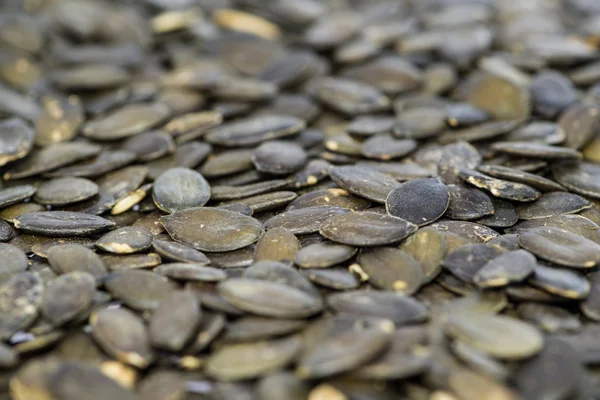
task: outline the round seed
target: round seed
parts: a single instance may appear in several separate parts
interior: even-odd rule
[[[448,188],[437,179],[429,178],[411,180],[402,184],[390,192],[386,199],[386,210],[390,215],[404,219],[419,226],[428,224],[440,218],[446,211],[449,205],[450,199]],[[423,202],[424,196],[426,196],[432,201],[428,202]]]

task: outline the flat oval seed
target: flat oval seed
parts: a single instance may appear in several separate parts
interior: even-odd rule
[[[59,274],[65,274],[77,271],[89,273],[99,281],[107,274],[107,270],[102,260],[98,255],[88,248],[79,244],[62,244],[55,245],[48,249],[47,254],[48,261],[52,268]]]
[[[469,95],[469,103],[489,113],[494,119],[509,120],[525,120],[529,115],[531,110],[530,95],[529,90],[501,77],[490,74],[486,74],[482,79],[478,80]]]
[[[541,288],[547,292],[564,298],[580,300],[586,298],[590,291],[591,287],[589,282],[585,276],[575,271],[562,268],[556,268],[547,266],[540,263],[535,267],[533,275],[529,278],[529,283],[534,286]]]
[[[371,317],[389,319],[398,326],[424,322],[428,317],[429,311],[425,305],[410,297],[396,291],[374,291],[357,290],[340,293],[335,293],[327,296],[327,305],[339,313],[346,313],[362,317]]]
[[[520,219],[529,220],[534,219],[545,218],[558,215],[577,213],[585,209],[592,207],[592,203],[580,196],[566,192],[550,192],[544,194],[536,201],[532,203],[521,205],[517,208],[518,215]]]
[[[87,179],[81,178],[58,178],[42,183],[38,188],[34,196],[34,200],[40,204],[58,206],[65,205],[85,200],[98,194],[99,189],[97,184]]]
[[[106,219],[93,215],[83,213],[63,211],[46,211],[42,212],[36,212],[22,215],[16,218],[14,224],[16,228],[24,231],[34,233],[51,236],[81,236],[90,235],[107,230],[115,226],[115,223]]]
[[[18,118],[13,118],[0,123],[0,166],[3,166],[9,163],[23,158],[28,155],[32,148],[35,135],[34,131],[22,120]]]
[[[71,95],[67,97],[63,96],[49,96],[43,99],[43,111],[36,123],[35,128],[36,132],[35,139],[35,144],[39,146],[45,146],[56,143],[69,141],[75,137],[81,125],[84,121],[84,112],[83,105],[78,96]]]
[[[373,112],[385,110],[390,107],[390,101],[386,96],[375,87],[357,80],[342,78],[325,77],[327,78],[321,78],[314,82],[315,88],[315,95],[321,102],[339,112],[349,115],[363,114]]]
[[[532,274],[537,263],[536,258],[530,253],[524,250],[516,250],[502,254],[485,264],[475,275],[472,281],[480,287],[485,288],[504,286],[513,283],[522,281]]]
[[[526,172],[520,170],[497,165],[480,165],[478,170],[490,176],[510,181],[526,184],[543,192],[556,191],[561,191],[565,190],[561,185],[551,180],[538,175]]]
[[[255,248],[255,262],[264,260],[281,261],[293,261],[296,257],[296,255],[300,249],[300,244],[297,238],[288,230],[281,228],[274,228],[267,231],[258,241]]]
[[[578,102],[572,105],[564,111],[558,120],[558,123],[565,133],[566,137],[564,144],[567,148],[580,149],[592,139],[600,123],[600,107],[595,104],[586,104]]]
[[[204,177],[199,173],[193,170],[186,168],[173,168],[164,172],[155,180],[152,190],[154,202],[158,208],[166,212],[171,213],[195,207],[200,207],[206,204],[210,198],[211,194],[210,186]]]
[[[450,201],[447,210],[445,214],[447,218],[462,220],[468,220],[477,219],[494,213],[495,212],[492,200],[483,192],[478,189],[457,185],[448,185],[447,189],[450,195]]]
[[[329,219],[322,224],[319,231],[321,235],[335,242],[353,246],[373,246],[384,245],[398,242],[416,231],[419,227],[401,218],[391,216],[372,212],[353,212],[336,216]]]
[[[568,398],[580,384],[583,371],[581,360],[576,347],[572,345],[567,341],[560,338],[548,337],[541,353],[520,365],[515,372],[515,384],[523,398],[541,399],[546,398]]]
[[[349,213],[350,210],[337,207],[322,206],[320,207],[311,207],[295,209],[274,216],[267,220],[264,225],[266,229],[283,228],[296,235],[300,235],[318,232],[321,225],[333,217]]]
[[[0,285],[0,338],[3,340],[8,340],[17,332],[27,328],[35,321],[41,304],[44,291],[44,285],[38,275],[33,273],[23,273],[14,276]]]
[[[158,266],[153,271],[159,274],[176,280],[191,281],[215,282],[223,280],[228,276],[223,270],[196,264],[180,263],[166,263]]]
[[[267,339],[288,334],[293,333],[303,328],[307,325],[307,321],[292,319],[278,319],[255,316],[244,316],[228,324],[228,329],[224,336],[225,342],[246,342],[256,340]]]
[[[148,367],[154,359],[154,355],[150,347],[148,333],[141,319],[127,309],[122,308],[118,309],[104,309],[94,313],[90,318],[91,334],[102,349],[116,359],[126,364],[143,369]]]
[[[588,239],[570,232],[561,229],[550,227],[540,227],[526,230],[519,233],[519,244],[524,248],[539,257],[554,263],[570,267],[579,268],[590,268],[600,263],[600,245]]]
[[[269,141],[257,147],[252,156],[252,161],[256,169],[261,172],[278,175],[285,175],[293,173],[301,169],[306,164],[307,158],[306,152],[298,145],[293,143],[281,141]]]
[[[501,152],[516,156],[529,157],[547,160],[576,160],[581,158],[581,153],[576,150],[564,147],[546,145],[533,142],[496,142],[491,145],[491,149]]]
[[[101,147],[97,145],[84,142],[67,142],[50,145],[38,150],[34,150],[30,156],[16,167],[3,174],[4,179],[18,179],[30,177],[68,165],[94,156],[100,153]]]
[[[399,249],[391,247],[380,247],[371,249],[362,249],[357,258],[357,261],[363,270],[368,276],[369,282],[380,289],[389,290],[394,290],[409,295],[415,293],[423,283],[424,275],[419,265],[410,255]]]
[[[141,310],[153,310],[159,307],[160,303],[169,295],[175,286],[166,278],[152,272],[143,270],[123,270],[110,273],[105,279],[104,284],[107,290],[116,298],[121,300],[128,306],[134,309]]]
[[[84,126],[82,131],[85,136],[91,139],[98,140],[116,140],[130,137],[148,130],[158,125],[163,122],[170,116],[171,112],[168,106],[162,103],[142,103],[127,105],[120,109],[95,120],[89,122]]]
[[[161,131],[150,131],[132,137],[128,139],[122,144],[121,149],[130,152],[135,153],[138,161],[149,161],[157,159],[169,153],[175,152],[175,144],[171,136]]]
[[[346,208],[355,211],[363,211],[371,205],[370,201],[353,195],[343,189],[335,188],[312,191],[301,195],[289,203],[286,209],[286,211],[302,208],[312,207],[327,206]]]
[[[245,146],[251,146],[270,140],[292,135],[302,130],[305,126],[305,122],[292,116],[280,115],[267,115],[247,118],[224,124],[209,131],[204,137],[206,141],[212,144],[230,147]]]
[[[559,215],[559,216],[523,221],[511,227],[506,229],[506,233],[518,233],[521,231],[533,228],[542,227],[553,227],[569,231],[570,232],[582,236],[599,244],[600,244],[600,227],[591,220],[580,215]]]
[[[278,283],[255,279],[243,278],[231,278],[219,284],[219,291],[224,298],[232,304],[240,309],[260,315],[282,318],[302,318],[316,314],[322,310],[323,306],[321,299],[289,286]]]
[[[474,186],[488,191],[495,196],[504,199],[524,202],[533,201],[539,198],[542,194],[537,190],[524,184],[501,180],[496,178],[492,178],[473,170],[464,169],[459,172],[459,177]]]
[[[62,364],[49,379],[49,391],[54,398],[58,398],[66,400],[73,400],[84,398],[91,400],[99,400],[105,398],[124,400],[135,400],[135,394],[107,375],[101,369],[94,366],[83,363],[72,361],[67,361]]]
[[[572,163],[556,164],[552,165],[552,173],[556,181],[571,191],[581,195],[591,197],[596,199],[600,199],[600,166],[592,163],[581,162],[579,163]]]
[[[44,294],[41,306],[41,312],[44,318],[54,326],[60,326],[76,318],[86,312],[92,304],[96,286],[96,281],[95,277],[85,272],[73,272],[63,275],[51,281],[47,287]]]
[[[481,313],[471,314],[454,314],[450,316],[446,326],[446,332],[451,336],[468,344],[485,353],[498,358],[510,360],[517,360],[527,358],[540,352],[543,347],[543,337],[539,331],[530,325],[513,318],[502,316],[488,315]]]
[[[4,243],[0,243],[0,258],[3,262],[0,266],[0,282],[4,282],[12,276],[25,271],[28,265],[28,259],[26,254],[22,250],[15,246]]]
[[[355,247],[328,242],[324,242],[322,243],[315,243],[302,248],[296,253],[295,262],[297,265],[303,268],[327,268],[341,263],[353,257],[358,251]]]
[[[153,237],[152,233],[145,228],[132,226],[120,228],[105,234],[96,241],[96,246],[105,251],[118,254],[130,254],[146,250],[152,245]]]
[[[316,345],[309,353],[300,359],[296,371],[296,375],[303,379],[316,378],[322,378],[350,370],[365,364],[376,356],[387,346],[389,334],[378,328],[368,328],[363,330],[353,330],[345,332]],[[347,352],[347,345],[351,343],[356,344],[355,351],[351,352]]]
[[[435,221],[445,213],[449,205],[450,199],[448,188],[437,179],[429,178],[411,180],[402,184],[398,187],[392,190],[388,195],[385,202],[387,211],[391,216],[399,217],[419,226],[425,225]],[[429,201],[422,201],[425,197]]]
[[[8,206],[16,204],[34,195],[36,191],[36,188],[30,185],[22,185],[0,190],[0,208],[8,207]]]
[[[305,274],[311,282],[324,287],[336,290],[346,290],[355,289],[359,287],[361,283],[353,273],[346,268],[340,267],[333,267],[335,268],[319,269],[313,269],[309,271],[305,271]]]
[[[399,248],[414,259],[419,265],[423,273],[423,283],[432,281],[441,271],[441,264],[446,254],[447,248],[446,241],[443,234],[437,230],[429,227],[419,229],[419,230],[405,240]]]
[[[361,153],[364,157],[373,159],[384,160],[389,160],[403,157],[414,151],[418,146],[417,142],[412,139],[395,139],[392,135],[386,134],[384,135],[378,135],[368,139],[364,142],[361,148]]]
[[[192,263],[202,265],[210,264],[210,260],[201,252],[185,245],[179,243],[162,240],[154,240],[153,245],[154,250],[164,259],[177,262],[188,263]]]
[[[245,198],[237,200],[233,200],[222,205],[219,207],[230,207],[234,204],[237,204],[242,207],[248,207],[250,214],[254,212],[259,213],[264,211],[268,211],[279,208],[284,205],[295,199],[298,195],[294,192],[288,191],[278,191]]]
[[[196,297],[190,291],[174,291],[162,301],[158,308],[153,312],[148,329],[151,345],[156,348],[163,349],[175,352],[182,350],[185,345],[190,341],[198,329],[202,316],[200,306]]]
[[[570,331],[576,331],[580,330],[582,325],[579,320],[578,316],[563,308],[557,305],[553,305],[533,302],[525,302],[519,304],[516,311],[521,318],[533,323],[545,332],[552,333]]]
[[[377,202],[384,203],[389,193],[394,189],[400,185],[395,179],[380,172],[371,170],[367,170],[354,166],[343,166],[341,167],[334,167],[329,170],[329,174],[332,180],[341,187],[354,194]]]
[[[233,381],[250,379],[266,375],[290,364],[295,358],[301,349],[301,342],[298,337],[293,337],[288,338],[255,343],[225,345],[212,354],[207,362],[206,369],[207,374],[216,379],[228,381]]]
[[[192,208],[174,213],[168,216],[161,217],[161,221],[170,236],[175,240],[199,250],[213,252],[231,251],[245,247],[257,241],[264,231],[263,227],[256,219],[231,211],[221,209],[204,207],[206,208]]]
[[[473,282],[474,276],[489,262],[506,251],[502,248],[494,245],[478,243],[463,246],[450,253],[443,261],[442,265],[455,276],[465,282],[469,283]]]
[[[588,318],[594,321],[600,321],[600,275],[594,271],[588,278],[591,286],[589,294],[585,300],[580,303],[580,308],[582,313]]]
[[[270,261],[261,261],[255,263],[243,272],[243,277],[245,278],[265,280],[283,284],[302,291],[310,295],[317,296],[318,298],[318,293],[314,287],[304,275],[286,263]]]

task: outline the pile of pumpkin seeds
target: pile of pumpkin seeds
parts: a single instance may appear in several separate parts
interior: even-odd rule
[[[599,0],[6,0],[0,9],[0,400],[585,400],[600,399],[600,6]]]

